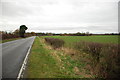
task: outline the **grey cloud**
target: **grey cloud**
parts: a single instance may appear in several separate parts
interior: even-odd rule
[[[62,27],[44,27],[40,26],[42,27],[36,27],[36,29],[31,29],[34,30],[38,30],[42,31],[43,30],[56,31],[56,30],[65,31],[63,30],[67,31],[71,30],[79,32],[80,31],[98,31],[111,32],[117,32],[118,31],[117,28],[116,28],[113,26],[93,26],[81,27],[83,26],[79,27],[81,26],[77,27],[69,27],[71,26],[66,27],[60,26]]]
[[[33,13],[32,12],[30,9],[23,6],[20,6],[20,4],[23,4],[21,3],[20,2],[18,6],[15,2],[2,2],[2,14],[3,16],[14,17],[20,17],[18,16],[22,17],[23,15],[23,17],[28,15]]]
[[[118,27],[114,26],[88,26],[87,28],[91,30],[101,31],[108,32],[106,31],[112,32],[116,32],[114,31],[118,32]]]
[[[71,13],[66,16],[66,19],[68,19],[68,21],[75,22],[79,22],[94,23],[103,23],[116,21],[115,22],[117,21],[117,12],[118,8],[117,10],[118,6],[117,8],[117,3],[105,2],[107,3],[97,3],[99,2],[95,3],[89,3],[83,2],[80,4],[84,4],[82,5],[86,7],[85,8],[83,7],[83,9],[82,10],[80,5],[80,7],[75,7],[79,9],[75,10],[75,13],[71,14]]]
[[[102,1],[100,2],[95,2],[96,0],[93,0],[94,2],[90,2],[89,0],[14,0],[11,2],[4,0],[3,0],[2,5],[2,13],[4,24],[4,30],[8,30],[8,26],[9,28],[9,30],[12,29],[16,28],[15,25],[25,24],[30,25],[29,30],[34,30],[39,31],[37,30],[44,31],[49,31],[47,30],[53,31],[53,30],[57,32],[58,30],[61,31],[85,31],[89,31],[89,30],[94,32],[105,32],[110,31],[108,32],[113,32],[117,31],[118,27],[117,29],[118,20],[117,11],[118,10],[117,6],[117,2],[115,2],[119,0],[97,0],[98,1]],[[106,1],[108,2],[103,2]],[[50,27],[49,25],[50,22]],[[111,2],[112,1],[114,2]],[[91,26],[92,25],[94,26]],[[38,26],[40,27],[37,27]]]

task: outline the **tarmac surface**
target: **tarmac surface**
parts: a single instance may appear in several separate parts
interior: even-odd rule
[[[34,42],[35,36],[27,38],[24,39],[21,39],[17,40],[4,43],[0,44],[1,46],[2,44],[2,78],[17,78],[18,75],[23,62],[28,50],[33,43]]]

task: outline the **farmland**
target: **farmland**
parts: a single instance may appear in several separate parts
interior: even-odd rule
[[[47,37],[58,38],[64,40],[65,42],[65,47],[72,47],[73,46],[75,42],[83,41],[92,42],[105,43],[112,43],[117,44],[118,43],[118,39],[120,36],[44,36]]]
[[[40,36],[39,38],[37,37],[32,48],[28,64],[28,68],[26,72],[26,77],[31,78],[36,78],[40,77],[45,78],[96,78],[108,78],[115,77],[115,78],[119,76],[119,65],[118,63],[120,54],[119,56],[118,52],[119,53],[118,45],[118,40],[119,36],[114,36],[110,35],[112,36]],[[45,62],[46,60],[46,56],[48,60],[49,59],[53,59],[51,61],[49,60],[50,63]],[[41,65],[45,67],[41,67],[42,70],[39,69]],[[43,54],[47,54],[47,57],[46,55],[42,56]],[[42,65],[44,64],[48,65],[46,66]],[[40,63],[36,61],[41,61]],[[54,67],[49,67],[52,65]],[[34,72],[38,72],[39,73],[34,73]],[[53,73],[51,74],[50,74],[48,73]],[[56,75],[52,75],[52,74],[54,74]],[[45,69],[47,68],[48,70]]]
[[[34,44],[33,45],[31,53],[29,57],[28,65],[28,69],[27,67],[25,74],[26,73],[24,77],[27,78],[77,78],[81,77],[81,78],[85,76],[86,75],[82,76],[84,75],[75,75],[75,73],[73,71],[74,65],[75,67],[77,63],[74,62],[76,61],[71,60],[70,57],[65,55],[62,51],[58,51],[51,49],[49,48],[51,47],[47,47],[49,46],[45,44],[42,38],[37,37],[35,40]],[[85,65],[80,65],[83,66]]]
[[[103,35],[105,36],[52,36],[50,37],[54,39],[57,38],[63,40],[65,44],[63,44],[65,45],[60,47],[62,47],[61,50],[62,50],[66,53],[69,54],[67,55],[72,57],[70,58],[74,60],[79,64],[80,62],[80,65],[77,65],[77,67],[80,71],[81,70],[83,69],[87,75],[89,74],[93,76],[91,77],[95,76],[99,78],[101,77],[102,78],[115,78],[119,76],[119,71],[120,67],[119,67],[120,65],[118,63],[120,54],[119,56],[120,49],[119,51],[119,36],[115,36],[109,35],[111,36],[107,36]],[[81,65],[86,65],[83,67],[78,67]],[[54,44],[50,44],[51,46]],[[60,43],[57,44],[60,45]],[[47,37],[49,37],[48,35]],[[90,67],[87,67],[88,66]],[[104,72],[101,72],[102,71]]]

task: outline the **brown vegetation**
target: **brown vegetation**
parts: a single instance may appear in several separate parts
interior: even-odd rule
[[[13,32],[0,31],[0,39],[3,40],[16,38],[20,38],[19,34],[19,30],[18,29]],[[33,32],[29,32],[31,33],[25,33],[25,37],[34,36],[35,36],[35,33]]]
[[[52,38],[45,38],[45,41],[51,45],[54,49],[62,47],[64,45],[64,41],[60,39]]]
[[[81,51],[81,50],[91,55],[91,63],[90,65],[93,71],[93,74],[100,78],[119,78],[120,74],[120,62],[119,64],[120,56],[120,50],[118,44],[103,44],[91,42],[79,42],[78,44],[77,42],[75,49],[76,47],[76,49]]]

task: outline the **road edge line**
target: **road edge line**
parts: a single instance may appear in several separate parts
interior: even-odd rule
[[[29,48],[25,57],[21,68],[20,69],[19,73],[16,80],[19,80],[21,77],[21,73],[22,75],[23,70],[25,70],[25,65],[27,64],[27,60],[32,47],[33,43],[32,44]],[[36,37],[35,37],[33,41],[34,43],[34,41]]]

